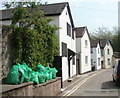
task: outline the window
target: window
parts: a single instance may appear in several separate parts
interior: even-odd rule
[[[72,59],[72,64],[75,65],[75,55]]]
[[[85,64],[88,64],[88,56],[85,56]]]
[[[104,65],[104,61],[101,61],[101,65]]]
[[[110,65],[110,59],[108,59],[108,65]]]
[[[109,49],[108,48],[107,50],[108,56],[110,53]]]
[[[85,47],[87,47],[87,43],[88,44],[86,39],[85,42]]]
[[[63,56],[67,57],[67,44],[62,42],[62,56]]]
[[[91,48],[91,53],[93,53],[93,48]]]
[[[67,22],[67,35],[71,37],[71,27]]]
[[[74,30],[72,30],[72,39],[74,39]]]
[[[91,59],[91,64],[93,67],[93,59]]]
[[[101,56],[104,56],[104,52],[102,48],[101,51]]]

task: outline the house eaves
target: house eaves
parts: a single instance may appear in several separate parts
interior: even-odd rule
[[[42,5],[38,8],[44,12],[45,16],[57,16],[61,15],[61,14],[66,6],[67,6],[68,12],[70,17],[71,25],[72,23],[72,28],[74,28],[74,24],[73,19],[71,13],[70,6],[69,8],[69,3],[67,2],[62,2],[64,3],[60,3],[50,4]],[[0,20],[11,20],[13,14],[12,13],[11,9],[7,9],[5,10],[1,10],[2,12],[2,17],[0,17]]]

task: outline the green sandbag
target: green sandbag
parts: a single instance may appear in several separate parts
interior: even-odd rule
[[[14,84],[18,84],[19,80],[19,71],[18,73],[19,66],[18,65],[14,65],[10,70],[10,71],[7,76],[6,81],[6,83]]]
[[[42,73],[39,73],[38,75],[39,83],[43,83],[47,81],[45,81],[46,79],[46,74]]]
[[[39,80],[38,77],[39,73],[37,72],[33,72],[35,71],[31,72],[31,80],[29,80],[34,82],[34,84],[39,84]]]
[[[49,74],[48,70],[44,70],[46,71],[43,73],[45,76],[45,82],[48,82],[46,81],[51,80],[49,78]]]
[[[49,76],[49,80],[53,79],[52,78],[52,69],[49,67],[45,67],[47,72],[48,72]]]
[[[46,70],[44,66],[42,64],[38,64],[40,65],[37,65],[36,70],[37,71],[41,73],[45,71]]]
[[[56,78],[56,73],[59,72],[55,69],[57,68],[51,68],[52,70],[52,77],[53,79]]]
[[[28,66],[26,63],[22,63],[22,66],[21,67],[24,71],[23,75],[24,79],[24,82],[29,82],[31,78],[31,75],[32,69],[28,67]]]

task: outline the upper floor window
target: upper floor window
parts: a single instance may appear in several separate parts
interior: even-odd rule
[[[67,35],[71,37],[71,28],[70,24],[67,23]]]
[[[86,39],[85,42],[85,47],[87,47],[88,43]]]
[[[107,53],[109,56],[110,52],[109,49],[107,49]]]
[[[63,56],[67,57],[67,44],[62,42],[62,56]]]
[[[105,50],[101,49],[101,56],[104,56],[104,51]]]

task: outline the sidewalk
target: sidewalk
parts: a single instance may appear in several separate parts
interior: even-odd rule
[[[77,77],[72,78],[72,81],[71,82],[67,82],[65,86],[64,84],[64,88],[61,89],[62,94],[57,95],[60,96],[66,92],[67,91],[71,89],[80,82],[86,78],[96,73],[101,72],[107,69],[101,69],[97,71],[93,71],[80,75],[75,76]]]

